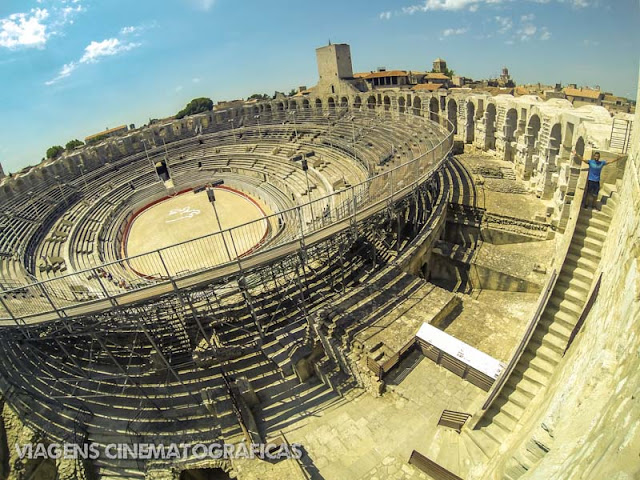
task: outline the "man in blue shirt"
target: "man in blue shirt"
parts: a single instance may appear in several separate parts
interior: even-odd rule
[[[598,209],[596,204],[598,195],[599,195],[601,173],[604,166],[612,164],[625,157],[619,157],[613,160],[608,161],[600,160],[600,152],[595,152],[592,159],[586,161],[584,157],[578,154],[573,149],[573,154],[580,160],[589,165],[589,169],[586,194],[584,201],[584,207],[589,209],[589,207]]]

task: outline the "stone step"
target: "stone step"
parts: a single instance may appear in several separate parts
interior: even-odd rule
[[[541,325],[547,328],[549,332],[551,332],[555,334],[559,337],[566,341],[570,338],[573,328],[569,328],[563,323],[551,320],[546,319],[541,321]]]
[[[607,230],[603,231],[600,227],[581,224],[577,223],[574,235],[581,239],[585,237],[591,238],[602,243],[606,240],[606,234]]]
[[[530,394],[521,389],[514,388],[514,387],[505,385],[501,393],[509,402],[519,406],[520,408],[525,409],[533,397],[534,396]]]
[[[570,298],[566,298],[563,296],[557,296],[554,294],[549,301],[549,305],[556,307],[560,311],[566,312],[571,315],[574,314],[578,316],[582,314],[582,305],[575,301]]]
[[[519,361],[524,362],[528,362],[528,366],[538,371],[543,374],[549,375],[549,376],[553,373],[558,362],[548,360],[542,357],[537,355],[533,352],[529,350],[526,350]]]
[[[492,424],[497,426],[507,434],[512,432],[516,427],[518,422],[513,418],[504,412],[500,410],[496,410],[496,414],[492,417],[491,422]],[[494,432],[487,434],[490,435]],[[497,440],[499,439],[493,437]]]
[[[572,288],[584,293],[586,296],[590,290],[591,286],[590,282],[583,282],[580,278],[573,276],[566,272],[562,272],[558,278],[558,284]]]
[[[527,379],[544,387],[548,384],[548,379],[550,378],[551,374],[547,372],[539,371],[534,368],[528,367],[528,363],[520,361],[516,366],[514,371],[521,375],[522,377]]]
[[[562,269],[561,275],[564,274],[569,275],[583,283],[588,284],[590,289],[594,278],[594,272],[574,265],[570,266],[566,265]]]
[[[585,258],[581,256],[569,253],[566,258],[565,263],[568,266],[576,266],[584,269],[592,273],[596,271],[599,263]]]
[[[520,420],[524,411],[524,408],[514,402],[508,401],[500,406],[500,412],[503,413],[517,424]]]
[[[523,377],[518,374],[514,375],[512,374],[506,384],[508,386],[515,389],[525,395],[532,399],[539,391],[542,387],[540,384],[533,382],[527,378]]]
[[[592,214],[593,210],[583,211],[579,218],[577,222],[577,227],[580,227],[580,230],[584,229],[588,227],[593,227],[597,228],[606,233],[608,230],[610,222],[607,217],[599,217]],[[603,213],[596,210],[595,213]]]
[[[535,352],[536,356],[541,358],[551,363],[555,362],[558,363],[562,357],[562,353],[565,351],[559,352],[557,349],[549,347],[548,345],[544,345],[540,342],[534,339],[533,338],[526,349]]]
[[[556,322],[571,330],[572,330],[577,322],[579,317],[577,314],[565,312],[560,310],[554,306],[549,305],[545,310],[541,316],[541,320],[545,320],[549,321]]]
[[[555,351],[561,355],[563,354],[566,347],[566,341],[555,334],[556,333],[537,330],[532,337],[535,346],[538,344],[542,346],[545,346]]]
[[[556,284],[553,294],[559,297],[561,296],[568,300],[572,301],[578,305],[582,305],[586,302],[587,294],[589,292],[582,292],[581,290],[570,287],[563,284]]]
[[[573,242],[570,247],[568,252],[573,255],[582,257],[598,263],[601,258],[601,249],[593,249],[587,246],[578,245]]]

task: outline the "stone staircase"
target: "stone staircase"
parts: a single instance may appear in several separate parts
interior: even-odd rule
[[[453,472],[467,472],[475,465],[485,463],[507,439],[519,423],[530,402],[547,387],[557,365],[561,360],[572,332],[583,310],[596,275],[601,256],[601,252],[617,200],[616,188],[605,184],[601,191],[602,210],[583,209],[580,213],[568,253],[546,307],[527,347],[497,398],[473,430],[465,429],[460,436],[460,448],[466,451],[459,455],[459,469],[454,469],[456,465],[450,465]],[[505,473],[505,479],[515,480],[528,471],[539,458],[528,456],[514,458],[518,466]]]

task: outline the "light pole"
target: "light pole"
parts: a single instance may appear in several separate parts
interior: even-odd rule
[[[204,190],[206,190],[209,202],[210,202],[213,208],[215,216],[219,231],[222,237],[223,242],[229,261],[233,260],[232,258],[222,231],[222,227],[218,212],[216,206],[215,202],[216,198],[215,197],[214,188],[224,184],[224,180],[219,180],[200,188],[193,190],[194,194],[198,194]]]
[[[228,123],[231,123],[232,127],[232,130],[234,142],[235,145],[237,143],[236,139],[234,123],[234,119],[233,118],[228,120]]]
[[[294,129],[296,138],[296,141],[298,138],[298,134],[296,120],[296,111],[294,110],[292,110],[287,113],[291,116],[292,116],[294,125]]]
[[[328,124],[327,134],[329,138],[331,148],[333,149],[333,145],[330,133],[331,124],[330,121],[330,113],[328,113],[324,116],[326,116]]]
[[[315,218],[313,210],[313,205],[311,199],[311,193],[308,172],[308,162],[306,158],[302,158],[301,162],[302,168],[305,173],[306,182],[307,188],[307,195],[309,202],[310,210],[312,218],[312,222],[315,222]]]
[[[156,174],[157,177],[159,181],[162,181],[157,170],[150,157],[146,145],[148,140],[144,139],[142,141],[146,156],[151,168]]]
[[[56,182],[60,192],[66,206],[68,204],[66,196],[62,188],[60,180],[61,180],[60,176],[56,175],[54,178]]]
[[[170,169],[169,162],[168,150],[163,136],[162,139],[165,152],[165,165],[170,179],[172,176]]]
[[[351,119],[352,129],[352,146],[355,160],[358,161],[357,153],[355,143],[355,116],[351,116],[350,121]]]
[[[261,134],[260,116],[259,114],[258,114],[253,117],[256,119],[258,128],[259,137],[263,136]]]

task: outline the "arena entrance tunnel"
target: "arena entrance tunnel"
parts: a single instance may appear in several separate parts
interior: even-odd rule
[[[163,182],[167,182],[171,178],[169,170],[167,164],[166,160],[162,160],[155,163],[155,168],[156,172],[159,177]]]

